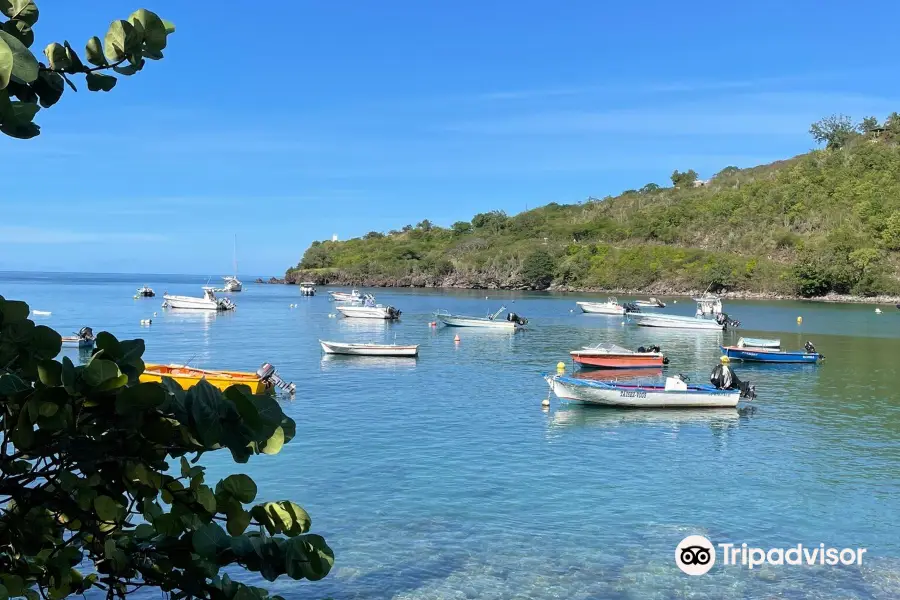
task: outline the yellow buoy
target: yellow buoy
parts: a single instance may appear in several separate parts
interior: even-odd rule
[[[797,319],[797,323],[798,325],[802,324],[802,320],[803,322],[802,316],[798,316]]]
[[[558,372],[561,373],[565,371],[565,363],[561,361],[557,364],[557,368],[556,366]]]
[[[730,362],[730,358],[726,355],[722,355],[719,360],[723,363],[728,363]]]

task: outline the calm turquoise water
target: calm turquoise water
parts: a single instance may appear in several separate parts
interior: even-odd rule
[[[900,593],[900,396],[897,391],[900,311],[890,306],[877,316],[874,307],[785,302],[727,302],[728,313],[744,322],[741,334],[780,338],[791,349],[810,339],[828,359],[821,366],[735,367],[738,375],[756,384],[759,396],[749,410],[721,412],[647,412],[566,408],[553,399],[549,412],[540,408],[548,389],[540,377],[576,347],[607,340],[629,347],[657,342],[671,358],[670,370],[704,380],[719,358],[718,341],[734,341],[738,334],[650,330],[622,325],[620,319],[570,312],[579,296],[474,292],[377,291],[378,299],[404,310],[397,324],[328,318],[333,306],[324,295],[303,299],[295,286],[246,285],[234,314],[209,315],[164,313],[160,298],[133,300],[134,289],[145,282],[161,292],[198,295],[203,279],[176,276],[29,275],[0,273],[0,294],[53,313],[36,319],[65,333],[83,326],[147,340],[146,360],[250,370],[269,360],[299,391],[284,407],[297,423],[297,437],[276,457],[259,457],[241,467],[228,463],[227,455],[203,457],[213,479],[242,468],[260,483],[260,499],[293,499],[311,512],[314,530],[326,536],[338,559],[329,578],[316,584],[281,581],[266,586],[290,598],[800,598],[896,598]],[[767,548],[802,544],[868,548],[862,567],[716,567],[704,577],[687,577],[674,566],[674,547],[688,534]],[[503,303],[530,319],[529,330],[516,334],[429,328],[430,313],[438,308],[481,316]],[[319,339],[421,343],[419,359],[323,359]],[[670,312],[692,313],[690,299],[680,299]],[[151,327],[139,325],[157,311]]]

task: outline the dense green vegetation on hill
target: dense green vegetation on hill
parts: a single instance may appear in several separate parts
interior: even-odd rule
[[[854,127],[846,117],[831,117],[813,125],[810,133],[827,147],[788,160],[749,169],[725,168],[704,184],[692,170],[672,174],[674,187],[647,186],[611,197],[567,205],[551,204],[510,217],[499,211],[478,214],[469,222],[458,222],[449,228],[436,227],[426,220],[388,233],[371,232],[361,238],[338,242],[313,242],[296,268],[288,270],[288,279],[312,278],[322,283],[479,287],[554,287],[671,292],[713,288],[814,296],[834,293],[868,295],[900,292],[900,145],[900,117],[894,112],[882,126],[872,117]]]

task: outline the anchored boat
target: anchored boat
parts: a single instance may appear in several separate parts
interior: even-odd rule
[[[570,354],[574,362],[582,366],[600,368],[619,369],[642,368],[658,368],[668,363],[668,359],[661,353],[659,346],[641,347],[634,351],[612,344],[599,344],[592,347],[585,347],[579,350],[572,350]]]
[[[497,329],[510,330],[514,331],[523,327],[527,324],[528,320],[512,312],[508,313],[505,320],[496,318],[507,308],[502,305],[499,310],[492,314],[484,317],[453,315],[446,311],[438,311],[434,313],[435,318],[447,326],[462,327],[475,327]]]
[[[146,285],[145,285],[138,289],[136,295],[139,297],[154,297],[155,293],[153,289]]]
[[[418,355],[418,345],[377,344],[347,343],[332,342],[319,340],[322,350],[327,354],[334,354],[360,356],[401,357],[414,357]]]
[[[345,317],[360,318],[368,318],[388,320],[400,319],[401,311],[391,306],[376,304],[374,296],[367,294],[362,306],[352,305],[343,305],[334,307]]]
[[[336,302],[361,302],[363,298],[358,289],[353,289],[350,293],[333,291],[328,292],[330,299]]]
[[[211,287],[203,286],[204,296],[201,298],[164,294],[162,308],[187,309],[221,311],[233,310],[237,307],[229,298],[217,298],[215,294],[215,289]]]
[[[635,408],[733,408],[742,400],[752,400],[755,396],[755,388],[747,382],[741,382],[727,365],[717,365],[710,377],[711,384],[689,384],[684,376],[667,377],[664,384],[647,384],[613,381],[600,381],[574,378],[563,375],[546,375],[545,379],[551,390],[560,400],[576,403]]]
[[[637,312],[637,307],[629,304],[620,304],[615,297],[611,297],[605,302],[575,302],[584,313],[612,315],[624,315],[628,312]]]
[[[243,384],[249,386],[254,394],[264,393],[276,387],[293,393],[296,385],[287,382],[282,379],[271,364],[265,362],[255,373],[234,371],[201,369],[182,365],[165,365],[148,363],[140,377],[140,382],[161,382],[163,377],[168,377],[176,381],[184,390],[196,385],[200,380],[204,380],[222,391],[233,385]]]
[[[315,296],[316,292],[315,282],[300,282],[300,292],[302,296]]]
[[[728,327],[739,327],[741,322],[731,319],[727,314],[722,312],[721,300],[717,297],[713,298],[704,296],[696,299],[698,305],[694,317],[661,313],[649,314],[628,314],[628,317],[638,325],[648,327],[659,327],[685,329],[712,330],[722,331]],[[717,312],[708,312],[713,309]]]
[[[73,336],[62,336],[62,346],[67,347],[76,347],[81,350],[93,349],[95,342],[95,337],[91,327],[83,327]]]
[[[667,305],[656,298],[652,297],[648,300],[636,300],[631,303],[640,308],[663,308]]]
[[[721,346],[724,356],[731,360],[738,360],[748,362],[777,363],[792,363],[815,364],[825,357],[818,353],[812,343],[807,340],[803,351],[785,351],[775,348],[736,346]]]

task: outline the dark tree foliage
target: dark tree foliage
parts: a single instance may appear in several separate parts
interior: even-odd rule
[[[186,391],[168,377],[161,383],[141,383],[143,340],[118,340],[106,331],[97,335],[97,347],[87,365],[77,366],[67,357],[55,360],[62,346],[59,333],[30,321],[27,303],[0,299],[0,597],[59,598],[100,588],[109,600],[146,587],[169,593],[171,598],[206,598],[218,600],[259,600],[269,597],[264,589],[244,585],[219,572],[224,566],[257,572],[269,582],[284,574],[294,579],[322,579],[333,565],[333,554],[322,537],[309,533],[311,517],[291,501],[257,502],[257,486],[250,477],[239,473],[208,485],[199,459],[208,452],[229,452],[236,463],[245,463],[256,454],[276,455],[295,435],[295,425],[271,395],[253,395],[247,386],[232,386],[223,393],[203,380]]]
[[[555,267],[553,259],[548,252],[541,250],[535,250],[526,257],[522,265],[521,275],[524,283],[531,286],[536,289],[546,289],[553,280]]]

